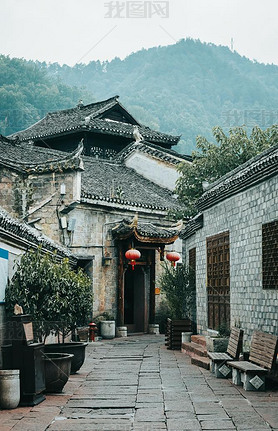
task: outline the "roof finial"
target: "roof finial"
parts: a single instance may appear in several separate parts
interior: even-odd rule
[[[79,99],[77,106],[79,108],[83,106],[84,106],[83,100],[81,99]]]
[[[133,137],[135,138],[135,142],[138,143],[144,140],[143,136],[140,133],[137,125],[134,125],[133,130]]]

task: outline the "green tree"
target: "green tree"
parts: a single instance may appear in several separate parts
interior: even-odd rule
[[[188,318],[195,322],[196,304],[196,293],[194,271],[189,267],[184,264],[178,264],[176,268],[164,262],[163,267],[164,269],[163,273],[159,279],[158,283],[161,288],[162,293],[164,293],[170,310],[170,317],[176,319],[181,319]]]
[[[182,163],[178,168],[180,176],[177,182],[176,191],[181,202],[185,205],[186,209],[182,216],[192,216],[196,214],[196,202],[203,192],[203,183],[211,183],[243,163],[270,147],[278,143],[278,125],[274,125],[264,131],[258,127],[253,128],[249,137],[247,131],[244,127],[237,127],[230,129],[227,136],[220,127],[213,127],[213,133],[216,143],[211,143],[205,137],[198,136],[196,141],[197,151],[192,152],[193,161],[191,165],[187,163]],[[176,216],[181,216],[181,214],[176,214]]]
[[[56,255],[43,254],[40,247],[36,250],[30,250],[25,253],[17,264],[16,270],[6,290],[5,301],[6,309],[9,315],[13,314],[14,305],[17,303],[23,307],[24,313],[32,315],[34,323],[34,327],[37,331],[37,335],[42,338],[48,335],[52,330],[62,332],[64,337],[70,330],[74,330],[76,326],[86,324],[91,311],[93,298],[92,296],[91,281],[87,275],[80,269],[76,272],[71,269],[67,258],[59,262]]]

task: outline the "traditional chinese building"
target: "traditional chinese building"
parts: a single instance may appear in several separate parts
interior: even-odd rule
[[[181,242],[177,237],[183,225],[171,223],[168,219],[169,210],[180,208],[173,191],[178,174],[176,168],[180,162],[190,163],[190,157],[178,154],[171,147],[177,143],[179,138],[152,130],[138,122],[119,102],[116,97],[105,101],[51,113],[37,123],[9,138],[2,138],[0,144],[0,203],[13,215],[21,218],[51,238],[69,249],[78,259],[78,264],[86,268],[92,279],[94,295],[94,315],[106,312],[114,315],[119,324],[128,326],[130,331],[147,331],[149,323],[153,323],[160,298],[155,292],[157,278],[160,274],[164,248],[172,248],[181,252]],[[134,246],[142,253],[133,272],[124,252]]]
[[[218,330],[220,325],[244,327],[246,339],[250,339],[254,330],[260,330],[277,335],[278,303],[278,193],[277,183],[278,177],[278,147],[275,146],[245,163],[210,185],[198,202],[199,214],[187,224],[182,233],[184,240],[184,257],[196,270],[197,306],[197,322],[198,332],[206,334],[210,330]]]

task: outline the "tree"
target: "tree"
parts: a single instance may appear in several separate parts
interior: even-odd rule
[[[245,127],[237,127],[230,129],[227,136],[220,127],[213,127],[213,133],[216,143],[211,143],[205,137],[198,136],[196,140],[196,145],[198,150],[192,153],[193,161],[191,165],[187,163],[182,163],[178,168],[181,177],[177,180],[176,190],[180,201],[185,205],[186,209],[182,215],[188,217],[196,214],[196,202],[203,192],[203,183],[211,183],[243,163],[270,147],[278,143],[278,125],[274,125],[263,131],[258,127],[253,128],[249,137]],[[180,217],[182,214],[175,214]]]
[[[92,296],[91,281],[87,275],[80,269],[76,272],[71,269],[68,259],[66,258],[59,262],[56,255],[43,254],[40,246],[37,250],[30,250],[25,253],[17,264],[17,268],[6,290],[5,301],[6,310],[11,316],[13,313],[14,305],[17,303],[23,307],[24,313],[31,315],[39,338],[45,338],[52,330],[56,332],[61,331],[64,337],[70,330],[74,330],[77,325],[87,324],[87,319],[91,311],[93,298]]]
[[[164,270],[158,281],[159,286],[161,287],[161,292],[165,294],[171,317],[175,319],[182,319],[187,318],[192,320],[190,321],[195,321],[196,305],[196,293],[194,271],[189,267],[184,264],[178,264],[176,268],[165,262],[163,266]]]

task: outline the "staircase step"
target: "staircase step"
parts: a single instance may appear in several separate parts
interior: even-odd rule
[[[204,347],[206,347],[206,338],[204,336],[198,335],[192,335],[191,337],[191,341],[197,344],[199,344],[203,346]]]
[[[201,345],[194,342],[189,342],[191,343],[182,343],[181,349],[183,353],[190,355],[188,356],[198,355],[202,357],[207,357],[207,350]]]
[[[208,370],[210,369],[210,362],[209,358],[202,357],[195,355],[192,357],[191,358],[191,364],[201,367]]]

